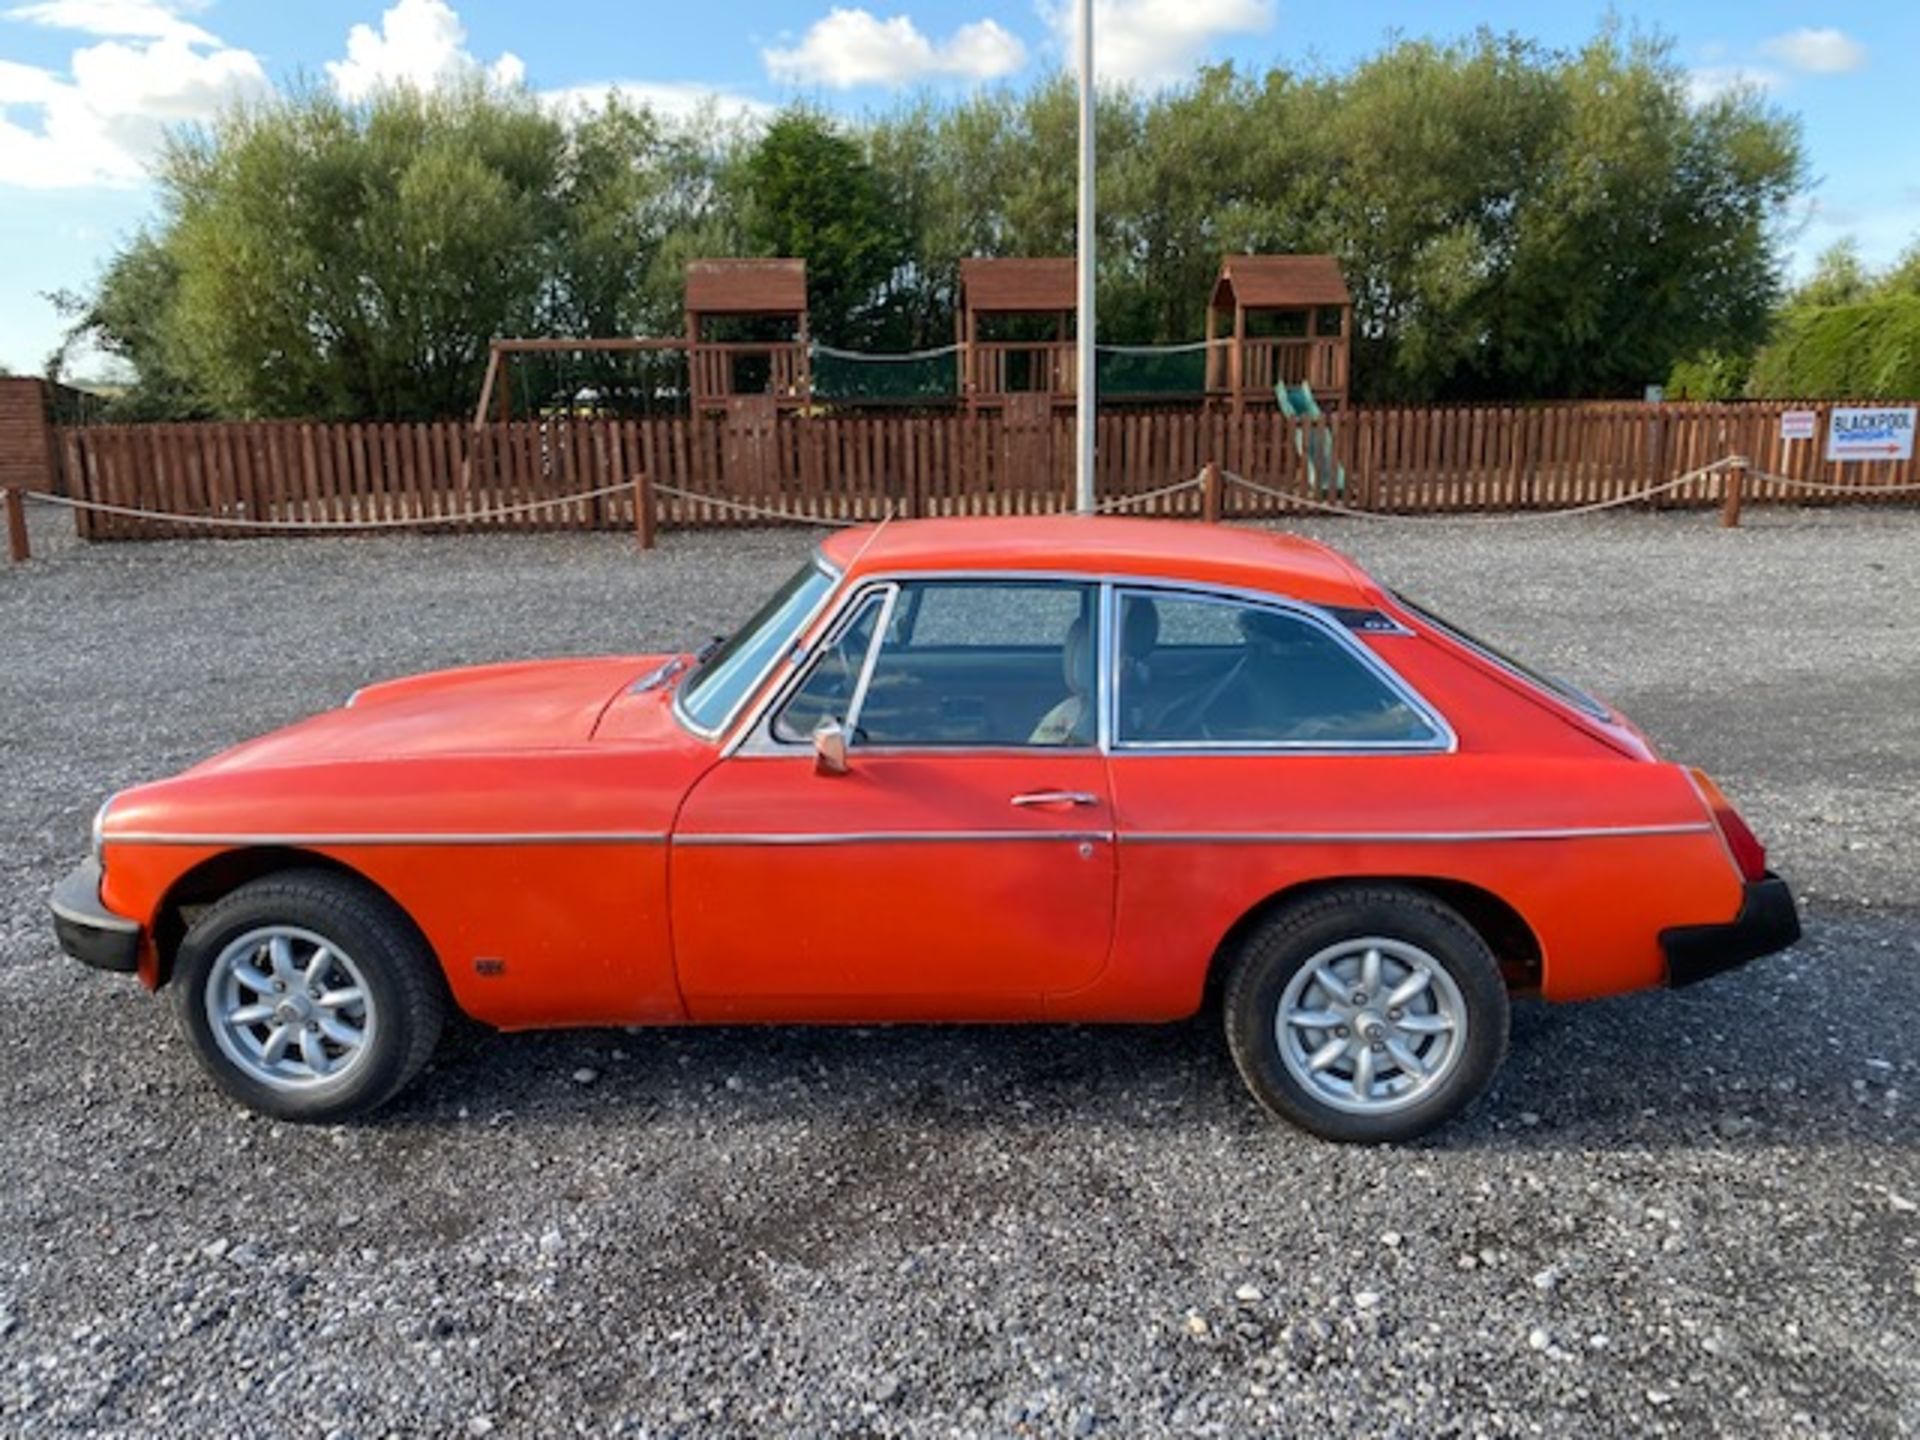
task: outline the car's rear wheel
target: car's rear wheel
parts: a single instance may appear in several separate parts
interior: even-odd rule
[[[325,870],[276,873],[241,887],[206,909],[183,938],[171,980],[177,1016],[203,1067],[228,1094],[262,1113],[289,1120],[328,1121],[362,1114],[388,1101],[424,1067],[438,1039],[446,1008],[444,981],[424,939],[394,902],[364,882]]]
[[[1509,997],[1497,963],[1482,938],[1452,909],[1423,892],[1387,884],[1323,891],[1271,914],[1245,939],[1229,979],[1223,1008],[1228,1041],[1237,1067],[1254,1095],[1273,1112],[1325,1138],[1358,1142],[1397,1142],[1423,1135],[1459,1113],[1485,1089],[1505,1052],[1509,1021]]]

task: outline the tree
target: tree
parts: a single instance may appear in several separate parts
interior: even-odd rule
[[[48,364],[48,378],[59,382],[69,370],[74,352],[89,341],[131,374],[132,383],[110,403],[111,419],[130,421],[204,418],[217,412],[174,343],[172,327],[179,290],[179,267],[163,239],[150,231],[142,231],[112,258],[92,298],[64,290],[49,297],[71,326]]]
[[[492,336],[678,334],[685,261],[702,256],[791,253],[807,259],[815,333],[831,343],[879,350],[942,344],[951,337],[957,261],[968,255],[1070,255],[1075,240],[1076,104],[1071,77],[1055,73],[1026,88],[988,88],[951,102],[924,95],[856,124],[797,106],[762,124],[672,120],[609,95],[600,107],[555,109],[520,91],[386,92],[358,105],[305,89],[176,138],[160,167],[161,212],[74,310],[78,333],[125,360],[140,377],[128,400],[161,414],[396,416],[460,414],[472,404]],[[1683,362],[1722,356],[1695,378],[1721,386],[1762,341],[1782,291],[1782,218],[1805,173],[1798,124],[1751,89],[1696,103],[1667,43],[1609,25],[1571,52],[1485,31],[1454,42],[1396,40],[1345,69],[1207,67],[1186,84],[1155,91],[1103,90],[1098,100],[1100,335],[1109,342],[1194,339],[1223,253],[1329,251],[1340,259],[1355,297],[1355,397],[1395,401],[1631,395]],[[1861,278],[1836,258],[1798,303],[1843,298]],[[1879,284],[1920,293],[1920,251]],[[603,357],[574,367],[598,386],[617,368]]]
[[[1913,243],[1884,272],[1876,273],[1861,260],[1856,243],[1849,238],[1828,247],[1778,316],[1768,341],[1752,359],[1745,392],[1760,397],[1819,398],[1908,398],[1920,393],[1920,240]]]
[[[1854,304],[1868,299],[1875,286],[1874,280],[1860,256],[1857,241],[1848,237],[1835,242],[1817,257],[1812,273],[1790,296],[1790,305],[1797,307],[1813,307]]]
[[[869,340],[880,318],[875,308],[882,289],[907,258],[909,241],[901,217],[894,212],[859,144],[820,114],[796,107],[775,118],[744,159],[745,233],[749,245],[763,254],[800,256],[807,261],[810,308],[821,336],[844,346]]]

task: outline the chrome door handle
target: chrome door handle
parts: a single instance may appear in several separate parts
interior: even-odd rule
[[[1041,790],[1014,795],[1009,802],[1016,807],[1067,806],[1091,806],[1099,803],[1099,797],[1091,792],[1063,790]]]

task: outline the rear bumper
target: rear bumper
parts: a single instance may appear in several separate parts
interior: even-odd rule
[[[57,938],[66,954],[94,968],[119,973],[136,972],[140,933],[139,924],[106,908],[100,898],[101,866],[90,859],[74,869],[54,888],[49,899]]]
[[[1660,941],[1667,963],[1667,983],[1673,987],[1687,986],[1795,944],[1802,934],[1796,905],[1786,881],[1769,872],[1762,880],[1746,883],[1740,911],[1732,921],[1718,924],[1675,927],[1661,932]]]

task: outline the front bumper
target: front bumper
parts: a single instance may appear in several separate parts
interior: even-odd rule
[[[1795,944],[1802,932],[1795,902],[1785,880],[1769,872],[1762,880],[1746,883],[1740,911],[1731,922],[1670,928],[1660,933],[1660,941],[1667,960],[1667,983],[1673,987],[1687,986]]]
[[[100,899],[101,866],[91,859],[74,868],[53,890],[49,899],[57,938],[66,954],[92,967],[118,973],[131,973],[136,970],[140,935],[139,923],[108,910]]]

